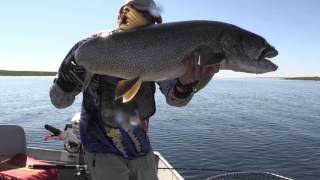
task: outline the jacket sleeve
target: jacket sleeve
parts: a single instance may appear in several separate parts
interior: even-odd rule
[[[182,93],[177,92],[176,87],[177,80],[171,80],[167,81],[157,82],[163,95],[166,97],[166,101],[168,105],[179,107],[185,106],[189,103],[192,98],[194,93],[193,92],[189,93],[185,93],[181,94]]]
[[[83,81],[85,76],[85,71],[83,67],[77,65],[74,59],[74,54],[76,50],[85,40],[82,40],[73,46],[63,61],[54,80],[53,84],[50,89],[49,95],[52,103],[55,107],[60,109],[65,108],[73,104],[76,95],[77,95],[81,92],[82,88]]]

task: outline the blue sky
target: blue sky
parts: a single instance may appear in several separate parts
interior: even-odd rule
[[[98,31],[116,28],[116,19],[118,10],[124,1],[120,0],[56,0],[52,1],[36,0],[22,1],[12,0],[1,2],[0,11],[0,32],[1,36],[0,51],[0,69],[17,70],[45,70],[56,71],[64,57],[75,42]],[[273,60],[279,65],[279,70],[273,73],[269,73],[264,76],[309,76],[320,75],[320,1],[316,0],[222,0],[199,0],[195,1],[169,0],[158,0],[157,2],[163,10],[163,16],[164,22],[201,19],[222,21],[234,24],[263,36],[280,51],[280,55]],[[249,76],[247,74],[222,71],[218,76]]]

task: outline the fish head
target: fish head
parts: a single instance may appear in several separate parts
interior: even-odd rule
[[[254,73],[259,74],[276,71],[278,66],[266,58],[272,58],[278,56],[278,51],[272,46],[262,37],[256,34],[240,29],[237,30],[230,33],[226,33],[222,38],[222,47],[225,58],[224,64],[230,69],[241,72]]]

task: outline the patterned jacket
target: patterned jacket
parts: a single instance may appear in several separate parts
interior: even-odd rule
[[[147,132],[148,128],[149,119],[155,112],[155,105],[154,101],[155,86],[155,82],[144,82],[135,98],[129,103],[124,104],[114,99],[114,92],[116,83],[120,80],[119,78],[101,75],[94,75],[91,80],[87,88],[83,90],[84,80],[88,74],[85,69],[77,65],[74,59],[74,54],[79,46],[91,38],[102,34],[97,34],[75,44],[63,61],[59,69],[58,73],[50,90],[50,97],[54,106],[58,108],[64,108],[70,106],[73,102],[76,96],[82,91],[83,97],[81,112],[80,135],[82,144],[86,150],[92,153],[111,153],[119,155],[129,159],[134,159],[145,155],[149,153],[151,148]],[[170,105],[179,107],[184,106],[190,101],[193,96],[193,92],[179,93],[176,89],[176,80],[157,82],[160,88],[161,92],[166,98],[166,102]]]

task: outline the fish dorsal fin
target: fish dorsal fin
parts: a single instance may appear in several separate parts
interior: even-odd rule
[[[142,83],[139,77],[129,80],[121,80],[117,83],[116,90],[116,94],[115,92],[116,97],[115,98],[117,99],[121,97],[122,97],[123,104],[124,103],[128,102],[132,99],[133,99],[139,90],[141,86],[141,82]]]
[[[215,64],[219,63],[225,58],[223,54],[219,53],[215,53],[211,50],[212,49],[207,47],[203,47],[198,50],[199,57],[198,55],[198,64],[202,66],[206,66]]]

